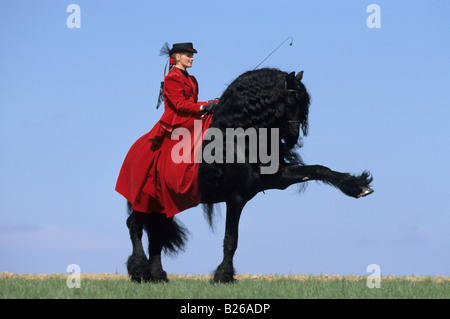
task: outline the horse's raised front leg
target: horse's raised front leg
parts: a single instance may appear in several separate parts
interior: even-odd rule
[[[246,202],[240,195],[233,195],[226,202],[227,206],[225,235],[223,245],[223,260],[214,273],[213,282],[220,283],[229,283],[235,281],[234,277],[235,271],[233,265],[233,259],[238,243],[238,229],[241,212]]]
[[[360,175],[355,176],[348,173],[343,173],[334,171],[325,166],[317,165],[306,166],[300,165],[287,165],[285,166],[281,166],[278,172],[272,175],[263,175],[263,181],[262,185],[265,189],[269,189],[273,188],[278,189],[284,189],[294,184],[311,180],[321,181],[337,188],[347,195],[355,198],[359,198],[370,194],[374,191],[369,187],[373,179],[369,173],[365,171]]]

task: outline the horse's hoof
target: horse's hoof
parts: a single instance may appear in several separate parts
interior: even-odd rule
[[[236,281],[236,280],[232,274],[223,274],[219,275],[215,275],[214,278],[209,281],[213,284],[222,284],[235,283]]]
[[[364,187],[363,186],[362,191],[357,197],[358,198],[364,197],[369,195],[373,193],[374,191],[374,190],[368,187]]]
[[[142,279],[141,276],[135,276],[131,275],[130,278],[132,282],[138,283],[140,284]]]
[[[148,280],[154,283],[169,282],[169,280],[165,271],[161,270],[162,271],[152,272],[152,274],[151,278],[152,279]]]
[[[168,283],[169,281],[169,279],[167,278],[155,278],[151,277],[153,278],[148,282],[157,283]]]

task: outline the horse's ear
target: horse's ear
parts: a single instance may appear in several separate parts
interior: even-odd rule
[[[292,73],[287,74],[285,78],[285,85],[286,89],[291,89],[293,86],[295,82],[295,72],[290,72]]]
[[[304,71],[303,70],[299,72],[298,72],[296,76],[296,79],[300,81],[302,80]]]
[[[291,83],[295,81],[295,72],[290,72],[292,73],[287,74],[285,78],[286,82]]]

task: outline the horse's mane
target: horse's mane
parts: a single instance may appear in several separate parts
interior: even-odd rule
[[[245,130],[252,127],[256,129],[263,128],[279,128],[280,138],[280,154],[279,158],[281,163],[303,164],[300,156],[295,149],[301,147],[301,137],[295,147],[287,148],[284,138],[288,133],[287,129],[286,108],[286,99],[288,92],[286,85],[287,73],[276,69],[266,68],[246,72],[238,77],[229,85],[220,98],[216,109],[211,121],[210,127],[219,128],[224,134],[227,128],[241,128]],[[220,184],[223,171],[223,164],[219,163],[206,164],[202,162],[199,173],[199,184],[201,189],[210,191],[214,189]],[[308,121],[309,95],[302,83],[298,80],[299,98],[296,107],[301,108],[302,112],[299,125],[304,135],[307,135]],[[203,141],[203,148],[211,141]]]
[[[280,110],[283,103],[284,80],[286,73],[275,69],[261,69],[256,71],[249,71],[241,75],[230,84],[221,96],[219,104],[212,120],[211,126],[220,128],[235,127],[241,127],[245,129],[249,127],[276,127],[276,122],[275,113]]]
[[[220,98],[220,101],[211,122],[211,127],[215,127],[225,131],[226,128],[235,128],[239,127],[246,129],[250,127],[259,128],[276,128],[284,129],[279,120],[283,118],[286,102],[286,97],[287,91],[285,85],[285,80],[288,73],[272,68],[264,68],[258,70],[245,72],[237,78],[229,85]],[[303,108],[304,110],[300,124],[304,135],[306,136],[308,131],[308,110],[310,101],[310,97],[302,83],[300,81],[300,93],[303,99],[298,107]],[[287,158],[284,159],[288,160],[290,154],[286,154]],[[281,138],[284,132],[280,132]]]

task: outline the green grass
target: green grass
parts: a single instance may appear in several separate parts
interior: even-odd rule
[[[168,283],[146,283],[138,284],[131,282],[125,278],[115,279],[81,279],[81,288],[67,288],[65,276],[54,275],[41,279],[29,279],[24,277],[14,276],[0,278],[0,298],[44,298],[48,299],[99,298],[146,298],[155,299],[159,298],[170,299],[213,299],[217,298],[226,299],[232,298],[243,299],[268,299],[331,298],[363,298],[367,299],[378,298],[450,298],[450,280],[438,281],[432,277],[415,280],[398,277],[381,280],[381,288],[367,288],[365,276],[358,279],[343,277],[324,279],[320,276],[310,276],[303,280],[293,279],[288,276],[264,277],[256,279],[246,278],[240,280],[234,284],[210,284],[208,279],[188,278],[177,276]]]

